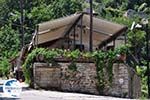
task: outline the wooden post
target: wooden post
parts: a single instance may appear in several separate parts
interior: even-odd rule
[[[93,0],[90,0],[90,29],[89,42],[89,51],[91,51],[92,53],[93,49],[93,10],[92,3],[93,5]]]
[[[80,30],[80,48],[82,51],[82,41],[83,33],[82,35],[83,31],[82,33],[83,28],[82,23],[83,25],[82,20],[82,16],[81,19],[81,23],[80,27],[81,25]]]
[[[74,47],[74,51],[75,49],[75,45],[76,41],[75,43],[76,39],[75,36],[76,38],[76,30],[74,26],[74,35],[73,33],[74,41],[73,43]]]

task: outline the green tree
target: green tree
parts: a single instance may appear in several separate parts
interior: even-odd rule
[[[18,51],[19,45],[19,39],[18,32],[14,30],[8,25],[9,26],[6,25],[2,27],[1,26],[0,35],[0,43],[1,41],[0,47],[0,51],[3,56],[2,52],[3,53],[5,51]]]
[[[59,0],[55,1],[51,2],[52,3],[48,5],[46,4],[42,4],[38,7],[32,7],[34,8],[30,11],[32,12],[28,14],[29,19],[32,20],[33,20],[34,24],[41,23],[39,22],[47,21],[49,20],[58,18],[72,14],[78,11],[82,11],[82,2],[81,2],[74,0]]]
[[[12,25],[6,25],[2,27],[1,26],[0,33],[0,44],[1,42],[0,47],[0,71],[2,74],[2,75],[7,77],[8,78],[9,71],[10,67],[10,63],[9,62],[10,58],[17,54],[19,49],[19,39],[18,32],[14,30],[10,27]]]

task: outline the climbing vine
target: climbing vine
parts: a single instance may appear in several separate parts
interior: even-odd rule
[[[32,69],[33,64],[37,59],[38,56],[40,58],[42,62],[51,63],[53,62],[55,58],[66,58],[71,59],[72,62],[71,62],[70,66],[67,67],[71,70],[77,71],[76,70],[76,60],[81,58],[88,59],[86,58],[94,60],[95,63],[97,68],[97,73],[99,85],[100,90],[103,90],[103,89],[106,85],[109,86],[110,86],[112,81],[113,76],[112,67],[113,69],[113,64],[116,60],[117,54],[120,54],[125,53],[126,49],[126,47],[120,47],[122,48],[118,48],[112,51],[113,50],[106,51],[108,52],[100,51],[95,51],[91,53],[92,52],[80,52],[79,50],[69,51],[70,50],[53,49],[37,48],[33,50],[32,51],[32,52],[27,55],[29,56],[27,56],[23,66],[25,78],[26,78],[26,81],[30,83],[31,81],[32,72],[31,72],[33,68]],[[106,74],[107,71],[107,76]],[[99,91],[101,92],[103,91]]]
[[[97,69],[98,83],[99,81],[98,87],[100,90],[103,90],[105,86],[105,81],[104,74],[105,76],[104,72],[104,68],[106,63],[106,56],[104,52],[100,51],[95,51],[97,52],[94,52],[93,56],[94,56],[97,68]],[[101,92],[103,91],[99,91]]]
[[[57,51],[53,50],[49,50],[44,48],[38,48],[34,49],[31,53],[29,53],[26,59],[24,64],[23,65],[24,74],[27,82],[30,83],[31,82],[31,78],[32,74],[31,76],[32,72],[31,73],[32,70],[32,65],[34,62],[36,58],[36,57],[41,56],[43,57],[45,63],[46,62],[52,62],[55,57],[59,55],[58,54]]]
[[[119,58],[121,58],[120,56],[123,54],[126,54],[128,46],[124,45],[123,45],[119,47],[112,51],[113,50],[110,50],[106,52],[99,51],[95,51],[93,54],[93,58],[94,57],[97,68],[97,73],[99,85],[98,84],[99,92],[102,93],[103,93],[104,88],[107,87],[111,86],[112,81],[113,77],[113,64],[114,62],[118,62],[118,63],[122,61],[123,60]],[[119,54],[119,57],[118,56]]]

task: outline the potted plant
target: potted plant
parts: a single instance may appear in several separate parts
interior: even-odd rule
[[[126,59],[127,46],[125,45],[123,45],[119,47],[117,51],[118,55],[118,59],[122,61],[125,61]]]

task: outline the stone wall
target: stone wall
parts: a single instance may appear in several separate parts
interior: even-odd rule
[[[38,87],[49,89],[47,88],[53,89],[53,88],[58,90],[65,91],[80,92],[84,93],[99,94],[98,89],[97,91],[97,86],[98,82],[97,79],[96,68],[94,64],[92,63],[77,63],[76,66],[77,69],[70,69],[67,67],[71,64],[69,63],[60,63],[57,65],[51,66],[53,65],[49,65],[42,63],[35,63],[34,66],[34,84],[35,88],[39,88]]]
[[[127,67],[123,64],[121,63],[122,64],[115,63],[113,66],[113,76],[114,74],[113,78],[112,87],[109,92],[110,92],[111,95],[122,97],[128,97],[129,95],[128,89],[129,87],[128,88],[129,84],[129,76]]]
[[[94,63],[76,63],[76,68],[69,68],[68,65],[69,67],[71,63],[59,63],[56,65],[51,65],[43,63],[34,63],[34,87],[37,88],[55,89],[63,91],[79,92],[86,93],[95,94],[99,94],[98,85],[98,81],[96,71],[96,67]],[[140,97],[140,79],[136,74],[133,69],[121,63],[122,64],[114,64],[113,67],[113,80],[111,86],[108,88],[106,87],[103,94],[106,95],[108,95],[122,97],[136,98]]]
[[[52,89],[50,88],[55,88],[59,89],[60,83],[61,73],[61,69],[59,68],[55,68],[57,67],[53,68],[48,65],[49,64],[43,63],[35,63],[34,66],[34,71],[33,69],[34,73],[34,87],[36,88],[40,88],[38,87],[43,88],[45,88],[50,89],[48,88]]]
[[[126,65],[123,63],[115,63],[113,66],[113,76],[114,74],[113,78],[112,87],[108,93],[110,93],[110,95],[122,97],[137,98],[139,98],[141,95],[141,86],[140,77],[136,74],[135,70],[127,65]]]

